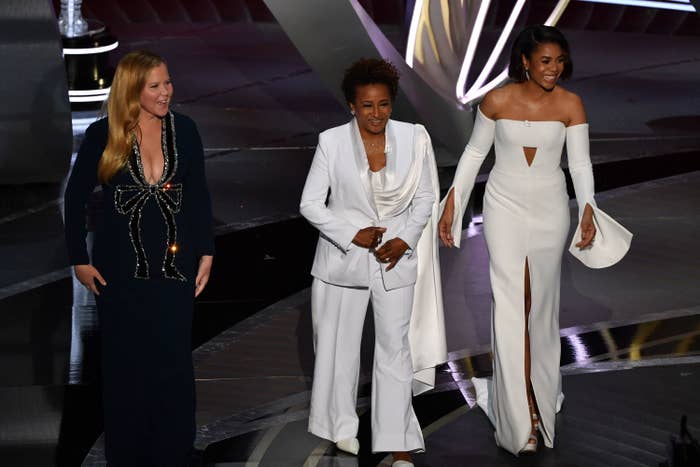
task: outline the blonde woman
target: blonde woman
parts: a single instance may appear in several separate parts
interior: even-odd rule
[[[96,295],[101,330],[104,425],[107,459],[110,466],[188,466],[195,433],[194,407],[195,399],[190,340],[193,300],[207,284],[214,252],[210,201],[205,179],[202,144],[195,124],[188,117],[169,111],[173,88],[165,61],[160,57],[147,51],[135,51],[124,56],[117,67],[107,107],[107,117],[92,124],[87,130],[66,188],[65,201],[65,233],[70,262],[79,281]],[[103,192],[103,219],[97,227],[91,262],[86,246],[85,205],[89,195],[99,183]]]

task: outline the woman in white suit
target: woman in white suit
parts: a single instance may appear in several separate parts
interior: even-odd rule
[[[301,213],[320,233],[312,270],[312,317],[316,357],[310,411],[309,432],[334,442],[339,449],[355,454],[359,451],[356,405],[362,331],[368,303],[372,301],[376,336],[373,373],[371,418],[373,452],[394,452],[394,465],[412,465],[409,452],[424,450],[422,433],[411,404],[412,392],[418,393],[431,387],[434,379],[434,366],[446,360],[436,238],[438,186],[435,162],[429,137],[423,126],[390,120],[392,104],[398,90],[398,72],[389,62],[377,59],[362,59],[346,70],[342,88],[354,118],[348,123],[322,132],[303,192],[300,207]],[[409,340],[421,343],[410,347]]]

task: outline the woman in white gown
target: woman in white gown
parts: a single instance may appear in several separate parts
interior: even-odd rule
[[[563,145],[566,140],[569,166],[578,202],[580,223],[572,249],[575,254],[601,256],[596,251],[596,225],[609,218],[596,208],[585,110],[579,97],[559,86],[558,81],[571,76],[572,66],[567,41],[556,28],[544,26],[531,26],[522,31],[514,43],[509,70],[513,82],[488,93],[477,110],[473,133],[459,163],[453,184],[445,201],[439,225],[441,239],[447,246],[459,246],[462,218],[480,166],[495,140],[496,161],[489,177],[484,198],[484,232],[490,257],[490,277],[493,297],[492,314],[493,381],[490,388],[477,382],[477,393],[489,392],[485,408],[496,429],[495,435],[497,444],[514,454],[536,451],[540,432],[547,447],[553,447],[555,417],[563,398],[561,394],[559,322],[560,267],[569,227],[568,199],[564,175],[560,167]],[[607,261],[594,267],[610,265],[621,258],[629,247],[629,238],[622,227],[610,220],[611,236],[623,236]]]

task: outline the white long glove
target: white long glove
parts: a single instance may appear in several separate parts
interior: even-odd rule
[[[579,209],[579,220],[587,203],[594,207],[596,206],[594,198],[595,188],[590,154],[589,125],[586,123],[568,127],[566,128],[566,142],[568,158],[568,167],[573,181],[576,198]]]
[[[587,266],[593,268],[602,268],[611,266],[621,260],[630,248],[632,234],[608,215],[597,207],[594,198],[594,181],[590,156],[590,147],[588,129],[588,124],[580,124],[566,128],[566,138],[569,169],[574,186],[579,212],[579,222],[582,216],[586,204],[590,204],[593,210],[593,221],[596,228],[596,234],[593,244],[583,249],[574,246],[581,239],[581,228],[580,222],[570,243],[569,252]]]
[[[454,218],[451,233],[456,247],[460,247],[462,221],[478,172],[494,141],[495,131],[495,121],[487,117],[477,108],[476,117],[471,137],[460,158],[451,188],[448,193],[454,189]],[[442,213],[447,197],[441,201],[440,212]]]

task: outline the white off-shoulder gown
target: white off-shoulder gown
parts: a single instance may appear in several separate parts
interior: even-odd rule
[[[604,267],[618,261],[629,248],[631,234],[595,206],[593,176],[589,153],[588,124],[582,124],[569,127],[558,121],[491,120],[478,111],[472,136],[460,160],[452,187],[455,193],[455,216],[452,234],[458,247],[461,233],[462,218],[480,166],[495,140],[496,160],[486,185],[483,214],[484,232],[490,258],[490,278],[492,290],[492,348],[494,357],[492,381],[475,381],[479,401],[494,425],[497,444],[517,455],[527,443],[531,427],[526,391],[524,360],[524,332],[525,328],[524,295],[525,262],[528,261],[531,290],[531,310],[529,317],[531,364],[531,380],[541,417],[541,430],[546,447],[553,447],[555,415],[562,403],[560,363],[559,316],[561,262],[570,226],[568,199],[564,174],[560,166],[563,146],[566,141],[569,165],[579,206],[579,217],[587,203],[593,207],[598,231],[595,244],[584,253],[598,259],[596,267]],[[528,166],[524,148],[536,148],[534,159]],[[620,240],[598,247],[598,239],[607,236]],[[572,253],[580,255],[573,247]]]

